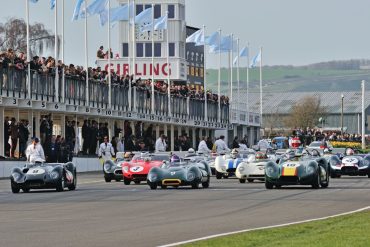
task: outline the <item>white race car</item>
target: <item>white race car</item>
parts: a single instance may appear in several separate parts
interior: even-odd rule
[[[227,178],[232,174],[235,173],[236,170],[238,166],[241,162],[246,161],[249,155],[254,152],[253,150],[249,150],[241,152],[238,152],[233,150],[230,154],[222,155],[217,156],[215,160],[215,174],[217,179],[221,179],[222,177]]]
[[[251,182],[255,180],[265,181],[265,166],[268,161],[275,160],[275,156],[274,155],[269,157],[264,153],[259,152],[254,155],[250,155],[247,160],[240,163],[236,170],[235,174],[238,179],[239,179],[240,183],[245,183],[246,181]]]

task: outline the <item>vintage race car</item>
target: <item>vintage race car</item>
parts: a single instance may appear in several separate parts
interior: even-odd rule
[[[125,162],[125,158],[124,157],[125,153],[121,152],[117,152],[116,157],[116,158],[114,161],[110,160],[105,161],[103,165],[103,170],[105,182],[110,182],[113,180],[114,180],[118,182],[122,180],[123,179],[122,168],[122,163]]]
[[[320,157],[318,153],[314,155],[305,154],[299,157],[290,157],[287,155],[281,157],[278,163],[271,161],[267,162],[265,168],[265,187],[268,189],[272,189],[275,185],[278,189],[283,185],[311,185],[314,189],[318,189],[320,186],[324,188],[328,187],[329,183],[329,179],[330,169],[329,165],[327,161],[324,157]]]
[[[67,188],[70,190],[75,190],[77,185],[77,176],[76,169],[75,165],[71,162],[67,163],[45,163],[27,164],[22,168],[17,167],[12,170],[10,178],[11,185],[11,189],[13,193],[18,193],[21,189],[25,192],[29,192],[31,188],[32,189],[49,189],[53,188],[60,192]]]
[[[217,179],[221,179],[222,177],[227,178],[231,175],[233,175],[235,172],[239,164],[244,161],[247,161],[248,155],[256,153],[253,151],[255,150],[246,150],[248,151],[243,151],[233,155],[232,154],[220,155],[216,157],[215,162],[215,174]]]
[[[141,181],[146,181],[149,170],[153,167],[161,166],[165,162],[169,162],[170,158],[169,154],[161,153],[150,154],[148,153],[138,153],[133,157],[131,161],[127,162],[121,162],[122,179],[123,179],[125,185],[129,185],[133,180],[136,184],[140,184]],[[105,164],[104,168],[106,172],[112,171],[110,164],[113,163],[109,161]]]
[[[256,155],[253,154],[249,156],[247,160],[240,163],[236,170],[235,174],[237,178],[238,178],[240,183],[245,183],[246,181],[251,182],[255,180],[265,181],[265,166],[267,162],[276,160],[276,156],[274,154],[267,156],[267,155],[260,158],[258,156],[256,159]]]
[[[150,188],[154,191],[159,185],[163,189],[167,188],[167,186],[171,186],[175,187],[182,186],[190,186],[194,189],[199,188],[200,183],[204,189],[209,187],[211,172],[209,165],[205,161],[201,161],[192,159],[186,159],[180,162],[167,162],[160,167],[154,167],[149,171],[147,182]]]
[[[361,176],[368,176],[369,179],[370,177],[370,155],[363,155],[360,154],[356,155],[344,156],[341,160],[337,155],[333,155],[329,158],[330,168],[330,172],[331,178],[337,178],[342,176],[340,175]]]

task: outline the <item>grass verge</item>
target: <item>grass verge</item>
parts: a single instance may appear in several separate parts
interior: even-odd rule
[[[181,246],[192,247],[227,246],[264,247],[279,246],[283,247],[298,246],[306,246],[311,247],[315,246],[326,247],[366,247],[370,246],[370,210],[367,211],[329,219],[272,229],[252,231],[245,233],[232,235],[193,243]]]

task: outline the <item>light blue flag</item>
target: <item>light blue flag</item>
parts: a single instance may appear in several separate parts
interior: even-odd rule
[[[215,32],[213,33],[209,36],[205,38],[205,43],[210,46],[218,46],[219,44],[219,32]]]
[[[154,25],[153,27],[153,23],[148,24],[144,26],[140,29],[140,32],[145,32],[153,30],[163,30],[167,29],[167,15],[154,20]]]
[[[217,45],[210,46],[210,53],[222,53],[229,52],[232,50],[236,51],[237,49],[235,42],[232,42],[236,40],[233,40],[231,35],[227,36],[225,36],[221,38],[221,45],[217,44]]]
[[[56,0],[50,0],[50,6],[51,10],[53,10],[55,6],[56,2]]]
[[[72,16],[72,21],[79,20],[77,19],[81,18],[81,10],[82,2],[83,4],[84,0],[77,0],[74,10],[73,17]]]
[[[200,46],[205,44],[204,30],[202,29],[199,30],[195,32],[186,39],[186,43],[195,43],[195,46]]]
[[[96,0],[88,6],[86,10],[87,15],[92,15],[99,14],[107,9],[107,0]]]
[[[39,1],[37,0],[28,0],[33,3],[37,3]]]
[[[253,57],[251,61],[250,68],[253,68],[257,66],[257,65],[261,60],[261,51],[259,51],[259,53]]]
[[[245,47],[240,51],[239,56],[242,57],[247,57],[249,53],[248,48],[249,47]]]
[[[114,22],[121,21],[128,21],[129,19],[129,7],[126,3],[125,5],[110,9],[110,23],[113,24]],[[108,9],[106,9],[106,10],[100,13],[100,22],[101,26],[104,26],[108,21]],[[131,2],[130,5],[131,9],[133,6],[133,5]]]
[[[135,23],[138,24],[147,23],[151,23],[153,18],[152,15],[153,17],[153,12],[152,8],[147,8],[149,9],[146,9],[140,13],[135,17]]]

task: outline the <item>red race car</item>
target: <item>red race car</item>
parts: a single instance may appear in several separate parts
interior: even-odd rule
[[[136,184],[140,184],[141,181],[147,181],[147,175],[152,167],[158,167],[162,165],[166,161],[170,162],[170,155],[168,154],[159,153],[157,154],[141,153],[134,156],[131,161],[127,162],[123,162],[121,166],[123,175],[124,184],[129,185],[133,180]]]

